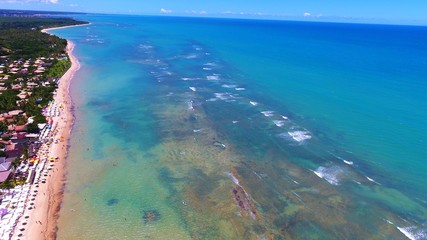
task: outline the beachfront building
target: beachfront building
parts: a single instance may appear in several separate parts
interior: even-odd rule
[[[0,161],[2,160],[4,161],[0,163],[0,183],[2,183],[7,180],[10,176],[12,172],[10,169],[11,163],[12,162],[5,162],[6,158],[2,158],[4,159],[0,159]]]

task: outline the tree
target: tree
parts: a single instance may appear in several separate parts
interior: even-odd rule
[[[37,123],[33,122],[35,123],[31,123],[26,126],[27,128],[27,132],[30,133],[38,133],[40,132],[40,128],[39,130]]]
[[[10,180],[12,179],[8,179],[2,183],[0,183],[0,188],[3,189],[10,189],[14,187],[14,183]]]

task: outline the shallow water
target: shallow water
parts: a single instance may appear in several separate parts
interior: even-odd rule
[[[423,120],[426,115],[425,82],[426,70],[426,27],[355,25],[239,20],[85,15],[92,25],[77,28],[56,30],[57,34],[76,42],[76,53],[83,66],[74,79],[71,92],[75,106],[76,122],[72,136],[66,189],[58,226],[58,239],[190,239],[404,239],[406,235],[418,239],[426,238],[427,194],[423,188],[427,182],[426,143],[422,138],[427,132]]]

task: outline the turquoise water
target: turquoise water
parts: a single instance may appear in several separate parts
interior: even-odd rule
[[[427,235],[427,160],[426,124],[427,27],[241,20],[92,15],[81,17],[93,23],[88,26],[57,30],[53,32],[74,42],[81,67],[74,80],[71,89],[76,119],[71,142],[66,189],[58,226],[58,239],[192,239],[406,239],[425,239]]]

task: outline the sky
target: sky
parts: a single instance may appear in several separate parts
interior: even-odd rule
[[[42,10],[99,13],[139,14],[152,15],[194,16],[217,17],[257,18],[274,19],[288,19],[293,20],[304,19],[310,21],[327,21],[331,20],[355,22],[423,23],[427,24],[427,0],[304,0],[118,0],[5,0],[0,0],[0,9]]]

